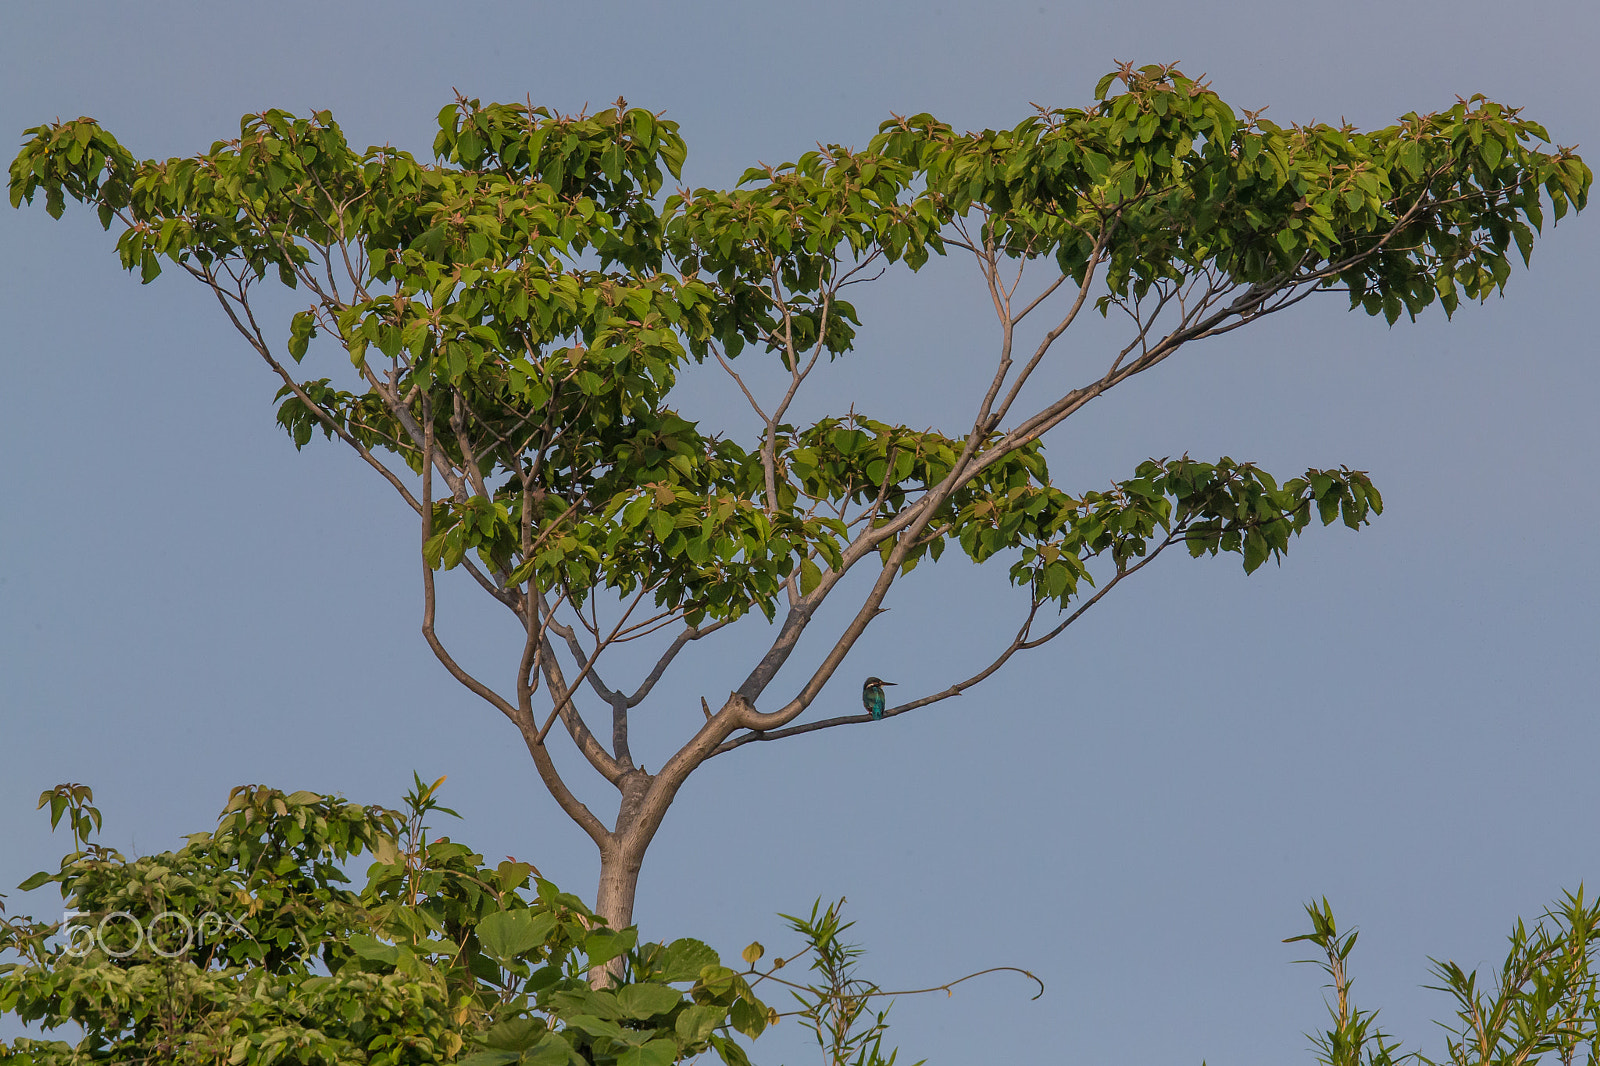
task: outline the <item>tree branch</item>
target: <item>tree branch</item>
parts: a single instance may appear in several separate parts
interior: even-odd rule
[[[635,707],[646,698],[665,673],[672,662],[689,642],[698,640],[729,624],[732,619],[724,619],[703,627],[689,626],[679,633],[667,650],[658,660],[649,674],[634,693],[626,699],[629,707]]]
[[[301,386],[273,356],[269,347],[258,331],[253,334],[234,312],[214,273],[208,268],[197,268],[184,264],[185,269],[205,283],[210,288],[232,324],[292,392],[319,421],[350,447],[388,482],[414,511],[420,512],[421,506],[402,481],[320,405],[313,401]],[[236,299],[246,304],[246,297],[241,293]]]
[[[983,670],[939,692],[883,711],[883,719],[910,712],[961,694],[995,674],[1018,650],[1032,650],[1048,642],[1062,633],[1122,581],[1147,565],[1167,547],[1182,539],[1187,523],[1181,523],[1163,542],[1136,564],[1118,571],[1109,582],[1049,633],[1037,639],[1029,640],[1028,635],[1042,602],[1035,600],[1024,623],[1008,646]],[[748,732],[721,743],[711,754],[718,755],[749,743],[774,740],[843,725],[877,721],[869,714],[852,714],[776,730]]]
[[[515,724],[518,718],[515,708],[482,682],[459,666],[436,635],[434,626],[436,601],[433,569],[424,553],[423,560],[424,605],[422,627],[423,635],[435,655],[457,681],[492,705]],[[432,479],[430,467],[424,466],[423,479],[422,543],[425,548],[432,535]],[[429,401],[424,397],[425,438],[429,447],[433,445],[433,421]]]

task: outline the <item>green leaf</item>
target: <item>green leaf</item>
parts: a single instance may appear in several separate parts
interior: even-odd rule
[[[502,962],[507,962],[525,954],[542,945],[554,930],[557,923],[557,917],[551,912],[522,909],[511,911],[499,911],[486,916],[475,927],[480,942],[487,953]]]
[[[317,333],[315,316],[309,311],[303,311],[294,315],[291,321],[291,332],[288,344],[288,349],[292,357],[297,363],[302,360],[308,349],[309,340],[315,337]]]
[[[733,1003],[729,1016],[730,1022],[736,1030],[752,1038],[759,1037],[768,1024],[768,1014],[765,1006],[742,997]]]
[[[597,931],[590,934],[585,938],[584,949],[591,967],[602,965],[633,947],[637,939],[637,929],[630,927],[617,932],[605,931]]]
[[[697,979],[705,966],[719,964],[719,957],[713,949],[699,940],[684,938],[672,941],[661,950],[660,954],[651,960],[658,973],[656,979],[663,982],[691,981]]]
[[[581,1061],[575,1054],[570,1044],[560,1036],[552,1033],[546,1035],[533,1050],[524,1052],[520,1060],[521,1066],[566,1066],[575,1060]]]
[[[822,573],[815,561],[808,557],[801,561],[800,568],[800,586],[802,596],[808,595],[817,588],[822,579]]]
[[[480,1037],[481,1042],[491,1048],[514,1052],[521,1052],[537,1045],[551,1035],[549,1028],[542,1019],[527,1017],[514,1017],[496,1023]]]
[[[675,1024],[675,1030],[682,1041],[688,1046],[703,1044],[726,1018],[726,1008],[712,1004],[694,1004],[685,1008],[677,1017]]]
[[[498,1051],[491,1050],[474,1052],[458,1060],[458,1066],[509,1066],[509,1064],[525,1061],[518,1052]]]
[[[651,512],[650,519],[651,528],[658,542],[664,544],[670,536],[675,526],[673,516],[665,510],[657,509]]]
[[[349,946],[359,957],[395,966],[400,957],[400,948],[396,945],[383,942],[369,935],[358,933],[350,937]]]
[[[1247,573],[1252,573],[1264,563],[1270,554],[1270,548],[1266,539],[1258,529],[1252,529],[1245,535],[1243,547],[1244,568]]]
[[[646,1020],[656,1015],[669,1013],[682,1001],[682,993],[663,984],[643,983],[623,986],[616,994],[618,1001],[628,1017],[640,1020]]]
[[[625,1040],[625,1031],[615,1022],[590,1015],[578,1014],[565,1018],[568,1029],[576,1029],[593,1037],[603,1037],[620,1041]]]
[[[751,1066],[750,1060],[741,1046],[729,1038],[713,1033],[709,1038],[710,1043],[727,1066]]]
[[[675,1041],[656,1039],[637,1047],[627,1049],[616,1060],[618,1066],[671,1066],[677,1057],[677,1046]]]

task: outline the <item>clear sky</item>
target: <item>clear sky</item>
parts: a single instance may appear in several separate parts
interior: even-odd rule
[[[1439,1052],[1427,956],[1496,967],[1510,923],[1596,873],[1595,693],[1600,511],[1594,486],[1598,219],[1581,218],[1548,232],[1503,299],[1389,328],[1330,297],[1187,353],[1078,416],[1048,441],[1053,472],[1069,488],[1099,487],[1151,455],[1230,456],[1285,474],[1342,463],[1372,472],[1388,509],[1370,530],[1310,530],[1285,561],[1246,578],[1236,560],[1163,559],[1103,603],[1074,633],[963,697],[871,728],[843,729],[721,756],[690,781],[647,857],[636,916],[648,937],[702,936],[731,954],[753,938],[787,955],[776,913],[845,894],[885,987],[923,986],[997,963],[1030,967],[1050,985],[1037,1003],[1019,980],[992,978],[894,1011],[905,1060],[1263,1064],[1308,1057],[1302,1032],[1320,1024],[1319,976],[1283,938],[1305,930],[1302,902],[1323,895],[1364,934],[1353,961],[1357,997],[1408,1042]],[[53,222],[38,208],[0,212],[0,360],[7,417],[0,419],[0,885],[13,885],[66,850],[32,803],[58,781],[90,782],[108,815],[104,839],[126,851],[162,851],[210,824],[231,785],[254,781],[394,804],[416,769],[466,816],[453,836],[534,862],[566,888],[592,894],[593,848],[544,795],[510,727],[448,679],[421,642],[413,525],[397,500],[350,456],[320,441],[298,454],[272,423],[272,381],[197,288],[174,272],[141,289],[85,210]],[[818,140],[863,145],[889,112],[930,111],[961,129],[1013,125],[1037,104],[1083,105],[1114,60],[1180,61],[1237,107],[1271,106],[1271,119],[1379,124],[1477,92],[1525,108],[1563,144],[1600,145],[1592,75],[1600,6],[1581,0],[1086,5],[948,0],[941,4],[13,4],[0,43],[0,131],[88,113],[144,157],[189,154],[236,133],[241,112],[330,108],[357,144],[390,142],[424,154],[451,91],[575,110],[624,96],[682,123],[691,184],[726,185],[753,162],[792,159]],[[860,354],[835,369],[804,415],[857,407],[915,425],[959,426],[961,385],[995,342],[974,270],[953,261],[863,292]],[[1022,608],[1003,576],[949,563],[912,575],[817,709],[849,709],[869,672],[928,692],[970,672]],[[677,732],[745,672],[754,641],[731,640],[695,657],[636,729],[635,750]],[[441,628],[487,670],[512,639],[502,618],[466,592],[445,597]],[[685,387],[684,412],[715,424],[733,404],[726,386],[703,374]],[[809,1061],[783,1026],[755,1046],[757,1062]],[[1063,374],[1098,361],[1093,330],[1065,354]],[[55,902],[37,893],[8,906],[47,914]]]

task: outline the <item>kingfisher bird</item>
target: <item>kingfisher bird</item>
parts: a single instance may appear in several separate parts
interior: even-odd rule
[[[883,689],[887,685],[892,686],[897,683],[884,681],[876,677],[868,677],[864,683],[862,693],[863,706],[868,710],[874,720],[881,720],[885,711],[886,701]]]

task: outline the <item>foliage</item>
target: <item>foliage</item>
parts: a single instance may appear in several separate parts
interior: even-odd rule
[[[827,296],[849,251],[919,264],[946,246],[943,228],[977,208],[986,216],[984,242],[1026,259],[1051,256],[1071,279],[1104,260],[1107,306],[1203,269],[1251,285],[1321,263],[1317,284],[1347,286],[1353,304],[1392,320],[1441,299],[1448,310],[1504,286],[1513,242],[1525,258],[1544,215],[1542,189],[1556,218],[1585,201],[1589,174],[1572,154],[1536,152],[1543,129],[1482,98],[1372,133],[1241,120],[1214,93],[1173,70],[1125,71],[1127,91],[1090,110],[1048,110],[1006,131],[959,135],[927,114],[891,121],[860,154],[835,147],[745,174],[741,188],[654,198],[687,152],[674,123],[622,106],[574,120],[540,109],[463,100],[441,111],[436,167],[388,147],[357,154],[325,111],[303,120],[275,110],[245,118],[239,137],[195,158],[141,163],[88,118],[37,128],[11,167],[14,204],[43,191],[53,214],[70,194],[126,221],[118,253],[148,281],[168,259],[215,283],[224,269],[312,289],[313,307],[294,317],[287,350],[298,362],[318,334],[336,336],[360,369],[375,347],[388,367],[357,394],[317,381],[284,383],[279,419],[301,445],[320,429],[421,465],[419,443],[394,397],[421,423],[424,401],[472,431],[436,442],[457,469],[503,483],[436,504],[427,558],[452,568],[470,553],[513,586],[532,580],[580,605],[601,587],[626,595],[642,587],[691,623],[775,610],[786,579],[797,572],[808,595],[825,565],[838,566],[849,526],[819,509],[881,499],[870,521],[883,525],[951,474],[964,440],[860,417],[829,418],[803,430],[779,425],[770,440],[783,474],[768,500],[760,449],[706,437],[662,405],[684,360],[758,344],[784,358],[815,345],[841,355],[853,345],[855,307]],[[902,566],[955,542],[980,562],[1004,548],[1053,546],[1064,558],[1012,576],[1069,597],[1109,510],[1052,489],[1037,440],[991,461],[942,504]],[[368,267],[343,294],[323,269],[336,251],[359,255]],[[1330,475],[1361,514],[1363,482]],[[1252,569],[1269,549],[1245,552]]]
[[[466,846],[428,831],[441,783],[416,780],[402,811],[355,805],[337,797],[244,785],[234,790],[214,832],[193,834],[181,850],[131,860],[88,839],[101,821],[88,786],[66,784],[39,797],[55,826],[65,817],[75,844],[55,873],[40,872],[19,886],[25,891],[55,882],[68,909],[60,923],[17,917],[0,921],[0,970],[0,1014],[47,1029],[78,1026],[80,1040],[17,1038],[0,1058],[34,1066],[81,1066],[89,1063],[368,1066],[454,1062],[468,1066],[666,1066],[713,1052],[729,1066],[748,1066],[747,1040],[789,1016],[814,1036],[826,1066],[893,1066],[898,1051],[884,1048],[888,1010],[877,1001],[953,988],[982,974],[1017,968],[1001,966],[930,988],[887,991],[856,973],[862,950],[845,940],[844,900],[785,919],[804,947],[761,968],[765,947],[752,942],[736,971],[697,939],[639,944],[635,928],[616,929],[512,856],[490,869]],[[1306,907],[1312,931],[1288,939],[1316,945],[1333,991],[1330,1028],[1312,1037],[1318,1061],[1330,1066],[1523,1066],[1553,1053],[1563,1065],[1594,1062],[1600,1051],[1600,976],[1595,969],[1600,910],[1579,888],[1530,926],[1516,922],[1501,971],[1491,983],[1451,961],[1433,961],[1437,987],[1455,1002],[1442,1059],[1407,1051],[1352,999],[1349,962],[1358,934],[1340,930],[1326,899]],[[780,1013],[756,996],[763,982],[789,990],[794,1009]],[[352,889],[342,868],[364,854],[372,857],[363,889]],[[604,988],[590,987],[590,971],[616,959],[618,978]],[[804,962],[811,981],[782,976]]]
[[[1445,1058],[1434,1060],[1421,1052],[1401,1053],[1401,1044],[1376,1024],[1377,1011],[1357,1009],[1350,996],[1352,980],[1346,964],[1358,937],[1355,931],[1340,933],[1327,899],[1306,906],[1313,930],[1285,942],[1307,941],[1323,951],[1319,964],[1329,976],[1335,999],[1328,1005],[1333,1027],[1313,1036],[1318,1061],[1329,1066],[1395,1066],[1410,1059],[1423,1066],[1524,1066],[1553,1053],[1563,1065],[1600,1062],[1600,979],[1595,966],[1600,930],[1600,903],[1587,903],[1581,886],[1552,907],[1530,930],[1520,918],[1515,924],[1498,978],[1492,985],[1453,962],[1434,960],[1435,988],[1454,999],[1455,1019],[1442,1024],[1447,1034]]]
[[[94,207],[126,266],[148,281],[173,264],[201,282],[280,382],[278,419],[298,447],[318,433],[348,445],[398,492],[420,521],[425,639],[452,675],[516,726],[552,796],[601,851],[600,909],[617,928],[629,923],[639,863],[681,785],[707,759],[749,743],[874,720],[858,713],[800,723],[906,573],[954,548],[976,562],[1000,559],[1028,602],[1017,634],[983,669],[886,711],[885,720],[960,694],[1063,631],[1108,591],[1171,546],[1240,556],[1247,572],[1282,554],[1313,518],[1360,528],[1383,506],[1367,474],[1338,466],[1280,480],[1244,461],[1153,460],[1107,490],[1073,491],[1051,480],[1043,437],[1090,402],[1184,350],[1331,291],[1388,322],[1499,293],[1545,223],[1585,206],[1593,174],[1521,112],[1478,96],[1368,133],[1346,125],[1283,125],[1234,107],[1174,67],[1127,65],[1101,79],[1090,107],[1042,109],[1007,129],[960,133],[928,114],[890,118],[862,150],[831,145],[746,172],[733,188],[666,191],[688,152],[675,123],[622,101],[591,116],[460,98],[440,112],[431,163],[392,147],[354,148],[328,112],[245,115],[238,135],[188,159],[141,160],[89,117],[34,127],[10,168],[10,198],[61,215],[68,197]],[[973,258],[998,330],[991,377],[970,386],[972,420],[951,430],[917,429],[851,409],[798,426],[788,412],[814,371],[856,350],[861,319],[851,290],[884,264],[922,265],[946,253]],[[631,751],[628,723],[684,647],[751,613],[783,622],[717,710],[689,708],[680,746],[643,766]],[[435,570],[460,568],[513,614],[523,649],[494,684],[464,670],[435,632]],[[672,402],[681,371],[710,359],[741,388],[762,429],[742,442],[682,418]],[[1127,322],[1128,340],[1057,395],[1036,375],[1086,305]],[[584,761],[620,793],[616,822],[608,825],[572,792],[546,741],[558,719]],[[767,695],[827,599],[843,586],[855,597],[792,692]],[[602,654],[668,629],[628,688]],[[272,278],[309,299],[286,323],[271,323],[256,291]],[[736,368],[739,358],[775,360],[784,372],[779,394],[759,397]],[[1034,626],[1052,608],[1068,617],[1043,633]],[[861,565],[873,580],[840,586]]]
[[[71,917],[54,924],[17,917],[0,926],[0,948],[20,959],[0,967],[0,1013],[52,1028],[71,1023],[83,1028],[80,1042],[18,1038],[10,1055],[40,1066],[88,1063],[390,1064],[452,1062],[481,1066],[582,1063],[663,1066],[714,1048],[732,1066],[748,1062],[734,1035],[759,1036],[770,1015],[742,977],[696,939],[638,945],[635,929],[612,930],[580,901],[541,878],[530,864],[508,858],[494,867],[448,836],[429,839],[425,817],[437,811],[436,788],[417,781],[404,813],[352,804],[335,797],[250,786],[234,789],[215,832],[194,834],[180,850],[130,860],[76,835],[100,818],[86,786],[68,786],[40,798],[55,820],[69,812],[76,842],[56,873],[39,873],[21,887],[58,883]],[[605,990],[590,989],[587,971],[614,958],[623,960],[623,981]],[[363,889],[349,888],[342,866],[364,853],[373,857]]]
[[[887,1028],[888,1008],[871,1010],[872,999],[883,993],[876,984],[855,976],[854,971],[863,952],[858,945],[846,943],[840,938],[854,923],[841,920],[843,899],[825,909],[817,902],[808,917],[784,916],[793,930],[801,934],[812,947],[810,969],[820,977],[819,985],[790,991],[798,1007],[794,1013],[814,1035],[828,1066],[893,1066],[896,1054],[893,1050],[884,1058],[882,1044]]]

